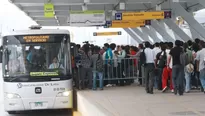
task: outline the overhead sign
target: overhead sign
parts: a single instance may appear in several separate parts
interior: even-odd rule
[[[115,16],[115,20],[145,20],[160,19],[171,18],[171,11],[156,11],[154,12],[130,12],[116,13]]]
[[[111,28],[134,28],[143,26],[147,25],[151,25],[151,21],[149,20],[124,20],[118,21],[120,20],[116,20],[112,21],[107,21],[106,23],[106,27]]]
[[[98,10],[96,11],[70,11],[70,16],[68,22],[70,25],[71,26],[89,26],[104,25],[105,23],[105,11]]]
[[[25,36],[22,38],[26,41],[24,42],[47,42],[47,41],[49,38],[49,36]]]
[[[120,31],[118,32],[95,32],[94,31],[93,36],[109,36],[118,35],[122,35],[122,32]]]
[[[47,18],[53,18],[54,16],[54,5],[51,3],[48,3],[44,4],[44,16]]]

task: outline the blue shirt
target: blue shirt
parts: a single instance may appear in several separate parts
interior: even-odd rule
[[[109,47],[106,51],[105,58],[106,62],[105,60],[105,64],[109,64],[108,63],[109,60],[111,64],[112,63],[113,55],[112,51]]]

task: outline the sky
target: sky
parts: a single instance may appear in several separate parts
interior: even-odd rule
[[[32,25],[36,25],[36,23],[23,12],[20,10],[15,6],[9,2],[8,1],[10,0],[0,0],[0,32],[4,33],[8,33],[12,31],[13,29],[16,30],[20,30],[27,29]],[[198,11],[195,16],[196,20],[201,23],[204,23],[205,21],[205,9]],[[77,30],[81,32],[79,33],[84,33],[86,36],[91,38],[91,40],[95,40],[97,38],[93,38],[91,35],[87,34],[86,33],[86,29],[84,28],[69,28],[71,29],[75,32]],[[110,38],[111,37],[107,37],[105,38],[101,38],[101,40],[109,40]],[[100,30],[96,30],[96,28],[91,28],[89,29],[98,31]],[[122,37],[122,40],[124,39],[123,38],[128,37],[127,35],[126,35]],[[101,30],[106,31],[110,31],[105,29],[100,29]],[[117,29],[117,31],[124,31],[121,29]],[[75,36],[79,37],[79,34],[74,34]],[[125,43],[125,41],[122,41],[123,42],[121,43]],[[100,37],[97,39],[100,40]],[[105,41],[101,41],[101,43],[103,42]],[[81,42],[80,39],[79,42]],[[117,39],[116,41],[118,41]]]

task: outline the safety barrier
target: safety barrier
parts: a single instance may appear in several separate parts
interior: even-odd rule
[[[136,58],[124,58],[122,59],[117,59],[107,60],[103,60],[104,65],[103,76],[104,84],[108,83],[107,84],[125,81],[131,83],[136,79],[139,79],[138,72],[138,62]],[[75,84],[78,87],[81,82],[82,77],[81,78],[82,71],[86,71],[84,76],[83,74],[83,77],[86,77],[84,80],[88,81],[90,79],[88,78],[92,79],[93,74],[92,73],[92,67],[86,69],[86,68],[81,67],[81,61],[78,61],[76,64],[75,71],[72,73],[76,75],[74,76]],[[142,66],[142,77],[144,77],[143,74],[144,76],[143,69],[144,69]],[[92,77],[88,77],[89,75]],[[144,80],[143,78],[142,80]],[[92,74],[89,74],[90,73]],[[144,81],[143,82],[144,84]]]

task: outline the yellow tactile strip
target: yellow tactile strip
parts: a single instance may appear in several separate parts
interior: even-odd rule
[[[81,116],[83,115],[79,112],[75,111],[73,111],[73,115],[71,116]]]

